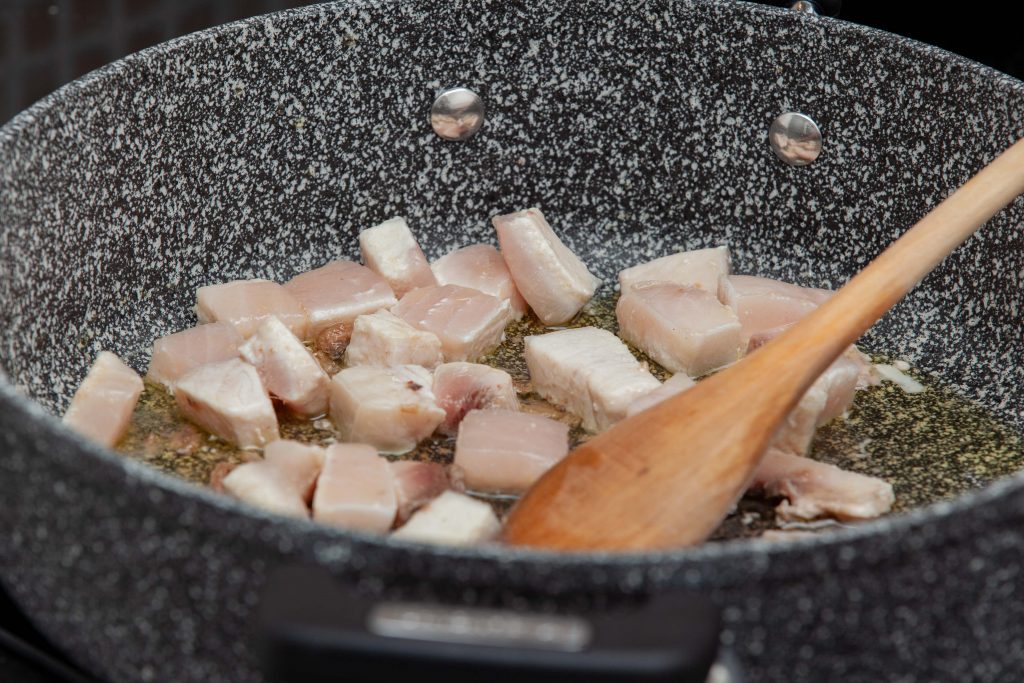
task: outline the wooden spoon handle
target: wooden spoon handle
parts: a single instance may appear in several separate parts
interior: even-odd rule
[[[1017,142],[915,225],[821,307],[754,354],[680,394],[619,423],[576,449],[547,473],[521,498],[506,522],[504,539],[510,543],[562,549],[649,549],[701,542],[717,527],[744,490],[780,423],[821,373],[930,270],[1004,206],[1024,191],[1024,141]]]
[[[813,354],[817,362],[807,367],[805,390],[824,369],[848,346],[852,344],[945,258],[1000,210],[1024,192],[1024,138],[1016,142],[919,221],[843,287],[826,303],[762,350],[772,350],[775,355],[783,356],[826,346],[832,350],[831,354]]]

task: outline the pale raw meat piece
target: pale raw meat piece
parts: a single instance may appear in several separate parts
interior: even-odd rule
[[[887,380],[894,383],[907,393],[914,394],[925,392],[926,387],[912,377],[893,365],[885,364],[876,364],[873,368],[878,377],[883,380]]]
[[[318,417],[327,412],[329,377],[299,339],[279,319],[271,317],[263,322],[252,337],[240,347],[240,356],[256,368],[266,390],[276,397],[296,414],[306,417]]]
[[[331,380],[330,417],[349,441],[367,443],[386,453],[403,453],[413,449],[422,440],[429,437],[446,416],[444,410],[438,406],[431,388],[432,378],[430,371],[418,366],[405,365],[392,368],[384,368],[373,366],[359,366],[345,369],[336,374]]]
[[[660,386],[633,401],[627,412],[627,416],[632,416],[692,387],[697,383],[684,373],[677,373],[667,380]]]
[[[169,388],[186,373],[204,364],[239,357],[239,346],[245,341],[232,325],[225,323],[210,323],[201,325],[159,338],[153,343],[153,351],[147,375],[150,380],[163,384]]]
[[[387,532],[393,524],[397,513],[397,504],[395,480],[390,463],[371,446],[359,443],[333,444],[327,448],[324,466],[318,480],[313,500],[313,517],[316,521],[348,528],[379,533]]]
[[[876,478],[844,470],[832,465],[773,449],[767,452],[756,470],[751,487],[764,490],[768,496],[782,496],[787,499],[776,508],[776,514],[783,520],[810,520],[822,517],[831,517],[841,520],[863,520],[877,517],[890,511],[894,501],[894,493],[891,484]]]
[[[490,506],[486,503],[453,491],[446,491],[426,506],[415,513],[407,523],[392,534],[394,538],[415,542],[445,545],[472,545],[496,539],[501,529],[500,522]]]
[[[657,362],[674,373],[683,372],[691,376],[700,376],[736,361],[741,357],[746,344],[741,344],[741,326],[734,312],[728,307],[720,303],[716,295],[705,290],[687,285],[648,282],[633,286],[622,293],[616,307],[616,314],[620,328],[620,336],[646,353]]]
[[[437,281],[424,254],[411,232],[404,218],[399,217],[388,220],[377,226],[361,231],[359,235],[359,245],[365,265],[385,279],[398,298],[416,288],[436,285]]]
[[[320,337],[331,329],[341,325],[341,331],[345,330],[344,324],[349,324],[360,315],[368,314],[395,304],[397,300],[388,283],[372,270],[352,261],[338,260],[294,277],[283,286],[307,309],[310,321],[310,331],[307,338],[321,343]],[[341,349],[325,348],[326,352],[339,356],[344,349],[343,344]],[[343,342],[347,342],[347,335],[342,335]]]
[[[278,424],[272,403],[256,369],[238,358],[199,366],[181,378],[174,387],[175,398],[179,408],[186,417],[203,428],[239,448],[248,449],[258,448],[279,438]]]
[[[593,327],[583,327],[526,337],[524,354],[534,389],[544,398],[581,418],[583,428],[591,432],[602,431],[626,416],[629,406],[639,397],[659,387],[660,383],[632,354],[623,342],[611,332]]]
[[[415,328],[433,333],[440,339],[444,358],[448,361],[468,361],[475,360],[494,348],[502,341],[505,326],[511,318],[509,303],[479,291],[455,285],[421,287],[406,294],[391,311]]]
[[[752,336],[796,322],[825,302],[833,293],[828,290],[803,287],[776,280],[752,276],[734,275],[720,279],[718,293],[720,301],[735,311],[742,327],[742,341],[745,349]]]
[[[462,468],[466,485],[472,490],[511,493],[522,493],[569,452],[568,425],[540,415],[501,409],[470,411],[460,423],[455,451],[455,464]]]
[[[425,505],[451,487],[451,483],[443,465],[434,462],[412,461],[397,461],[390,463],[395,481],[398,510],[397,518],[400,523],[406,521],[414,511]]]
[[[477,244],[455,250],[435,261],[431,266],[438,283],[442,285],[453,284],[478,290],[502,300],[509,300],[513,319],[520,320],[527,310],[526,301],[518,291],[503,257],[495,247],[485,244]]]
[[[730,275],[730,258],[728,246],[710,248],[680,252],[666,256],[622,270],[619,274],[620,289],[623,291],[643,282],[667,282],[698,287],[717,295],[720,277]]]
[[[878,384],[880,380],[868,356],[861,352],[855,345],[851,345],[843,354],[845,358],[857,365],[858,369],[857,389],[861,389]],[[795,323],[791,323],[757,333],[750,338],[747,349],[748,354],[760,348],[790,328]]]
[[[793,326],[794,322],[754,333],[749,337],[747,345],[746,352],[748,354],[760,348]]]
[[[433,389],[437,402],[446,411],[446,418],[438,429],[444,434],[455,435],[459,423],[470,410],[493,408],[519,409],[519,403],[511,376],[503,370],[480,364],[460,362],[442,364],[434,372]]]
[[[414,327],[389,311],[381,310],[372,314],[360,316],[354,321],[352,334],[344,360],[348,366],[365,365],[374,365],[387,367],[407,364],[433,368],[443,361],[441,340],[435,334]]]
[[[63,423],[83,436],[103,446],[112,447],[122,438],[128,429],[133,411],[144,389],[143,381],[134,370],[129,367],[113,353],[102,351],[97,357],[71,401],[63,417]]]
[[[852,403],[860,374],[860,366],[845,355],[839,358],[823,372],[807,391],[793,410],[789,413],[772,442],[773,447],[794,455],[803,455],[807,453],[817,428],[843,414]]]
[[[264,459],[235,466],[222,480],[222,486],[226,492],[239,499],[261,508],[284,515],[308,517],[313,491],[325,459],[324,449],[290,440],[279,440],[268,444],[264,451]]]
[[[493,217],[492,221],[497,232],[502,254],[518,290],[540,320],[546,325],[556,325],[570,320],[591,298],[601,283],[600,279],[591,274],[582,262],[555,234],[538,208]]]
[[[230,324],[244,337],[250,337],[262,322],[269,317],[278,317],[298,338],[305,338],[309,325],[309,318],[301,303],[280,284],[262,279],[232,281],[227,283],[200,287],[197,291],[197,302],[196,311],[200,322],[222,322]]]

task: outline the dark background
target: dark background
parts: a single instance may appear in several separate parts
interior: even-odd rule
[[[68,81],[124,55],[196,30],[245,17],[313,3],[309,0],[0,0],[0,123]],[[1006,9],[1018,3],[987,3],[970,7],[965,3],[910,3],[845,0],[839,18],[868,25],[939,46],[1024,79],[1024,42],[1019,35],[1018,10]],[[0,681],[41,683],[56,680],[0,646]],[[0,590],[0,632],[6,629],[34,641],[27,623],[20,621]]]
[[[0,0],[0,123],[63,84],[116,58],[180,35],[239,18],[312,3],[308,0]],[[846,0],[839,15],[841,19],[866,24],[940,46],[1014,75],[1024,78],[1024,42],[1016,31],[1018,10],[1006,9],[1019,3],[990,3],[971,6],[967,3],[910,3]]]

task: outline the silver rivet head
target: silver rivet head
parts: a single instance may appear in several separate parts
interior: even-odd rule
[[[807,0],[798,0],[790,4],[790,9],[803,13],[814,14],[818,14],[818,9],[814,3],[814,2]]]
[[[482,99],[472,90],[460,87],[444,90],[438,95],[431,108],[431,124],[435,133],[446,140],[459,141],[466,140],[475,135],[484,123],[485,111]]]
[[[788,112],[780,115],[772,122],[769,132],[769,142],[776,155],[787,164],[794,166],[806,166],[817,159],[822,149],[822,136],[818,125],[809,117],[803,114],[794,112]]]

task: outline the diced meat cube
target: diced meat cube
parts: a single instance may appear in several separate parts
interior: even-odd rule
[[[332,360],[341,361],[347,348],[351,338],[353,323],[343,322],[324,329],[313,340],[314,346]]]
[[[83,436],[103,446],[112,447],[122,438],[128,429],[133,411],[144,389],[143,382],[137,373],[111,352],[100,352],[71,401],[63,417],[63,423]]]
[[[518,320],[524,315],[527,309],[526,301],[518,291],[503,257],[495,247],[485,244],[476,244],[455,250],[435,261],[431,266],[438,283],[442,285],[452,284],[478,290],[502,300],[509,301],[513,319]]]
[[[787,499],[776,508],[776,515],[785,520],[810,520],[822,517],[833,517],[840,520],[864,520],[877,517],[890,511],[895,499],[892,487],[888,482],[869,476],[844,470],[832,465],[773,449],[769,449],[755,472],[752,488],[763,489],[768,496],[782,496]]]
[[[326,341],[338,342],[338,330],[345,331],[345,324],[351,324],[358,315],[368,314],[395,304],[397,300],[391,288],[383,278],[368,268],[352,261],[338,260],[308,272],[297,275],[284,285],[285,289],[301,303],[308,313],[310,321],[310,331],[307,338],[321,343],[321,337],[334,327],[333,337],[326,337]],[[329,345],[324,351],[339,357],[345,345],[339,350]],[[343,342],[347,344],[347,335],[343,335]]]
[[[751,353],[768,343],[778,336],[792,327],[794,323],[789,323],[765,330],[757,332],[750,336],[747,344],[746,353]]]
[[[501,409],[475,410],[468,413],[460,424],[455,449],[455,464],[462,468],[466,485],[473,490],[512,493],[522,493],[569,452],[568,425],[540,415]]]
[[[259,448],[279,438],[278,424],[272,403],[256,369],[238,358],[199,366],[181,378],[174,387],[176,402],[185,417],[217,436],[240,448],[247,449]]]
[[[331,383],[330,412],[331,419],[349,441],[368,443],[384,453],[403,453],[413,449],[419,441],[430,436],[445,417],[445,411],[438,406],[431,388],[432,376],[425,368],[409,365],[390,368],[360,366],[344,369],[333,377]]]
[[[443,361],[441,341],[435,334],[414,327],[389,311],[382,310],[375,313],[356,318],[345,358],[346,364],[350,366],[363,365],[375,365],[387,367],[408,364],[434,368]]]
[[[501,342],[505,327],[510,319],[509,303],[479,291],[455,285],[421,287],[406,294],[391,311],[414,327],[435,334],[440,340],[445,360],[453,361],[475,360],[494,348]]]
[[[269,317],[277,317],[298,337],[305,338],[309,323],[308,316],[301,303],[280,284],[266,280],[257,279],[253,280],[240,280],[198,288],[197,294],[197,313],[201,322],[222,322],[230,324],[244,337],[250,337],[262,322]]]
[[[486,503],[453,491],[446,491],[426,506],[414,514],[406,524],[393,533],[393,538],[422,543],[465,546],[486,542],[495,539],[501,531],[500,522],[490,506]]]
[[[684,373],[677,373],[652,391],[637,398],[629,407],[627,415],[632,416],[692,387],[697,383]]]
[[[324,449],[290,440],[279,440],[268,444],[264,452],[264,459],[235,466],[222,480],[224,490],[235,497],[258,507],[281,514],[308,518],[313,491],[325,459]]]
[[[470,410],[493,408],[519,409],[519,403],[511,376],[503,370],[480,364],[460,362],[442,364],[434,372],[433,389],[437,402],[446,411],[446,416],[439,429],[443,434],[456,435],[459,423]]]
[[[276,397],[296,414],[306,417],[317,417],[325,414],[327,410],[329,377],[300,340],[278,319],[271,317],[265,320],[250,339],[239,348],[241,356],[256,368],[266,390]]]
[[[544,398],[581,418],[583,428],[591,432],[602,431],[626,416],[629,406],[639,397],[659,387],[660,383],[633,355],[622,341],[609,331],[593,327],[583,327],[527,337],[525,341],[525,357],[534,389]]]
[[[386,280],[398,298],[415,288],[437,285],[437,282],[426,258],[411,232],[404,218],[399,217],[388,220],[377,226],[361,231],[359,237],[360,250],[366,266]]]
[[[622,292],[638,284],[646,282],[666,282],[697,287],[717,295],[720,277],[730,275],[730,257],[728,248],[724,246],[679,252],[625,269],[619,273],[619,281]]]
[[[815,309],[832,295],[832,291],[803,287],[762,277],[735,275],[720,279],[718,294],[721,301],[735,311],[742,327],[742,342],[745,349],[751,337],[796,322]]]
[[[313,500],[313,516],[316,521],[353,529],[381,533],[388,531],[394,523],[397,511],[396,487],[392,467],[386,459],[378,455],[373,447],[365,444],[345,443],[328,446],[323,469],[318,480]]]
[[[418,509],[449,489],[451,484],[444,466],[439,463],[418,461],[398,461],[390,463],[395,480],[398,509],[397,520],[403,523]]]
[[[502,253],[517,288],[539,319],[546,325],[556,325],[570,320],[591,298],[601,283],[600,279],[591,274],[584,264],[556,235],[539,209],[532,209],[494,217],[492,221],[496,229]]]
[[[775,448],[796,455],[803,455],[808,451],[817,428],[843,414],[852,404],[860,372],[859,365],[844,355],[839,358],[823,372],[807,391],[780,427],[772,443]]]
[[[691,376],[699,376],[738,360],[746,346],[741,343],[741,326],[734,312],[728,307],[721,304],[715,294],[692,286],[669,283],[642,283],[622,292],[616,308],[621,337],[636,346],[673,373],[683,372]]]
[[[204,324],[159,338],[154,342],[152,355],[147,375],[150,380],[164,384],[169,388],[186,373],[204,364],[239,357],[239,346],[245,341],[232,325],[220,322]]]

